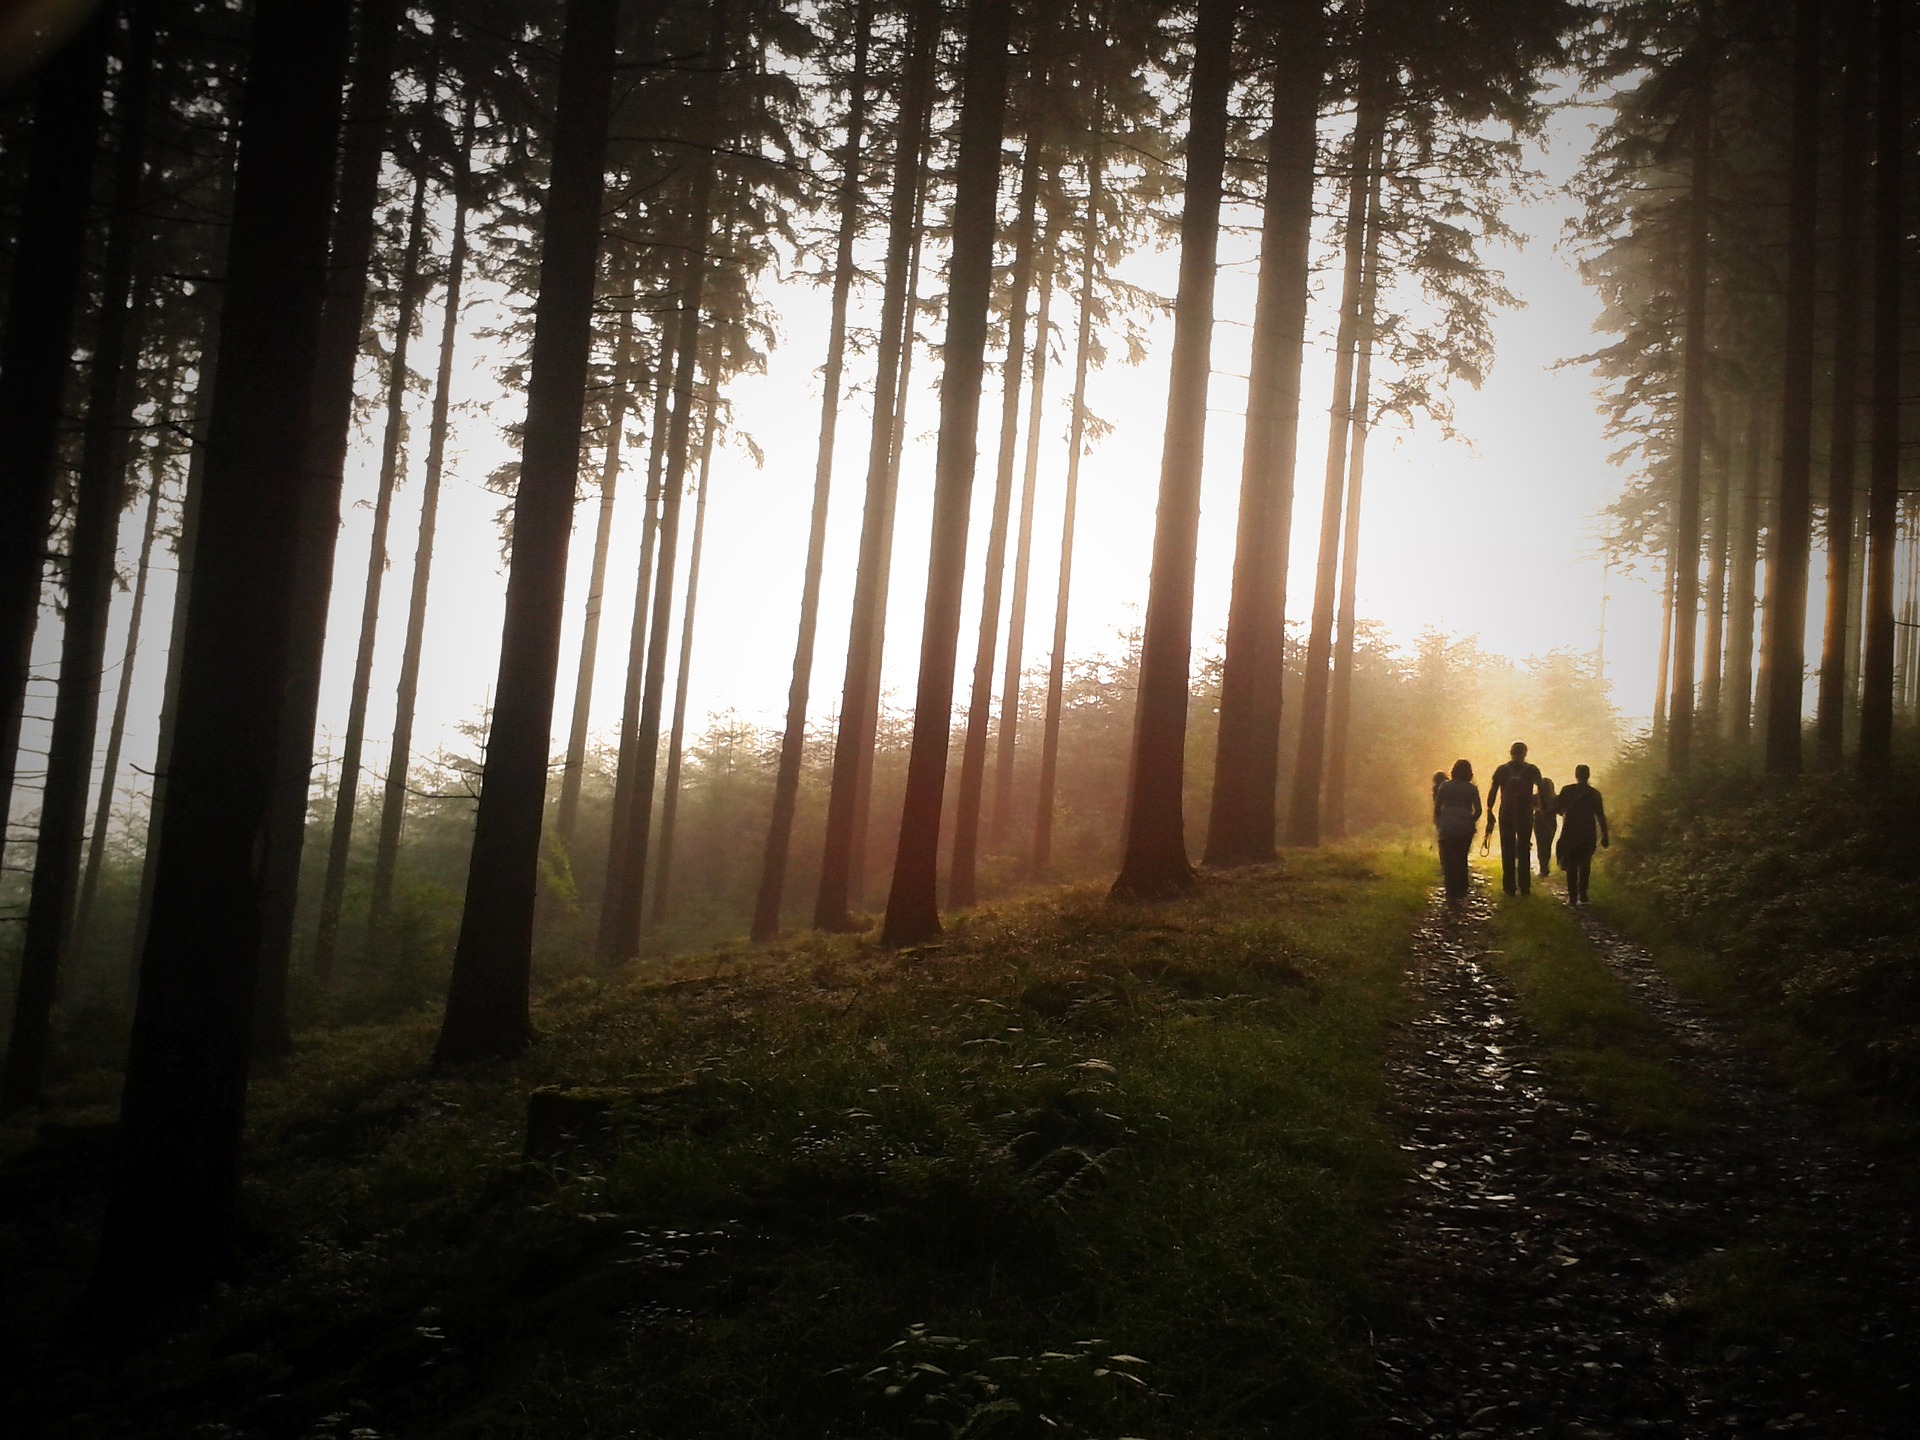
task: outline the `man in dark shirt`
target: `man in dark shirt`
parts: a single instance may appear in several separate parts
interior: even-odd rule
[[[1503,887],[1506,894],[1530,894],[1535,802],[1541,776],[1540,769],[1526,760],[1528,748],[1524,742],[1515,742],[1510,749],[1511,759],[1492,773],[1487,803],[1487,834],[1490,839],[1497,823],[1501,840]]]
[[[1569,903],[1580,904],[1587,903],[1591,864],[1597,841],[1602,848],[1611,845],[1602,794],[1589,783],[1591,768],[1583,764],[1576,767],[1576,783],[1560,789],[1554,805],[1561,819],[1559,858],[1566,877]]]

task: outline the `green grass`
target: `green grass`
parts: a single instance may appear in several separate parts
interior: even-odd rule
[[[1674,1048],[1656,1021],[1645,1013],[1581,931],[1571,910],[1536,880],[1536,893],[1528,898],[1500,897],[1496,878],[1490,962],[1512,987],[1526,1020],[1546,1044],[1550,1068],[1616,1122],[1631,1129],[1678,1135],[1697,1132],[1712,1121],[1705,1096],[1687,1082],[1675,1061]]]
[[[256,1087],[246,1205],[261,1237],[251,1278],[157,1340],[114,1377],[60,1377],[26,1314],[8,1314],[11,1360],[49,1413],[84,1400],[89,1413],[52,1434],[122,1434],[130,1416],[164,1433],[466,1436],[793,1435],[1034,1435],[1361,1433],[1372,1394],[1363,1323],[1370,1262],[1404,1165],[1383,1116],[1382,1046],[1405,1006],[1408,941],[1432,878],[1424,855],[1338,851],[1289,854],[1280,866],[1210,878],[1189,902],[1115,907],[1092,889],[1063,890],[959,919],[943,944],[894,956],[857,939],[811,937],[771,950],[734,946],[550,993],[539,1015],[549,1037],[516,1065],[463,1077],[424,1079],[429,1020],[311,1038],[284,1075]],[[520,1159],[527,1093],[544,1084],[592,1088],[613,1101],[613,1133],[544,1165]],[[82,1255],[68,1225],[54,1236],[17,1227],[1,1238],[43,1307],[70,1288]]]

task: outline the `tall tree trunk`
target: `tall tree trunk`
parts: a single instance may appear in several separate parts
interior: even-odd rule
[[[1032,133],[1024,148],[1015,225],[1015,251],[1010,281],[1008,330],[995,480],[983,574],[981,608],[964,740],[947,899],[953,908],[970,908],[977,900],[977,856],[987,752],[987,732],[992,711],[992,684],[1001,608],[1025,360],[1028,298],[1032,285],[1038,230],[1036,212],[1040,173],[1040,136]],[[1034,78],[1043,92],[1048,77],[1037,68]]]
[[[1302,690],[1302,716],[1287,827],[1288,843],[1315,846],[1321,839],[1321,801],[1339,546],[1348,444],[1352,418],[1352,383],[1363,269],[1368,191],[1378,158],[1384,116],[1375,81],[1363,73],[1354,135],[1346,221],[1345,263],[1319,535],[1315,588]]]
[[[969,0],[952,221],[952,246],[927,587],[913,728],[898,847],[882,933],[882,943],[895,946],[918,943],[938,934],[937,865],[941,814],[952,725],[952,698],[963,594],[967,538],[990,296],[1001,147],[1007,97],[1012,0]]]
[[[1857,432],[1862,288],[1860,275],[1865,226],[1863,222],[1867,151],[1868,77],[1872,62],[1869,0],[1843,0],[1844,64],[1840,130],[1835,283],[1833,383],[1827,474],[1826,549],[1826,592],[1816,722],[1818,756],[1825,767],[1838,769],[1843,760],[1847,715],[1852,703],[1849,657],[1853,650],[1852,607]]]
[[[1267,154],[1266,194],[1249,381],[1236,547],[1221,685],[1218,742],[1204,858],[1208,864],[1225,866],[1268,862],[1274,858],[1285,647],[1285,613],[1310,271],[1318,112],[1324,64],[1324,0],[1289,0],[1276,32],[1296,39],[1279,55]]]
[[[570,850],[574,836],[584,764],[616,490],[621,469],[624,432],[630,398],[630,372],[633,362],[633,309],[636,293],[630,280],[615,344],[604,456],[599,481],[599,505],[570,726],[555,826],[562,844]]]
[[[314,963],[322,988],[332,986],[359,788],[366,719],[378,633],[381,597],[388,560],[388,540],[393,494],[401,476],[410,340],[425,279],[420,264],[425,234],[426,172],[423,166],[415,181],[403,256],[386,402],[386,419],[355,660],[315,941]],[[428,104],[431,109],[434,96],[430,86]]]
[[[860,163],[865,127],[872,0],[860,0],[855,15],[853,70],[849,90],[839,203],[839,224],[812,507],[793,670],[751,934],[755,941],[771,940],[778,932],[806,738],[806,722],[817,633],[833,464],[846,349],[846,319],[855,266],[854,247],[860,228],[862,192]]]
[[[610,866],[600,934],[603,961],[613,964],[632,956],[638,943],[650,849],[665,679],[666,650],[670,636],[680,515],[685,492],[696,375],[703,331],[702,319],[712,234],[712,204],[716,159],[711,130],[696,162],[687,217],[688,248],[675,360],[672,413],[667,437],[666,464],[645,671],[634,750],[630,797],[624,817],[624,870],[616,875]],[[702,100],[710,125],[717,124],[718,78],[728,35],[728,0],[714,0],[708,42],[709,65]]]
[[[677,352],[680,319],[674,318],[663,327],[657,343],[647,477],[643,497],[642,537],[623,685],[623,702],[617,746],[615,782],[609,820],[607,854],[603,875],[598,947],[603,957],[611,951],[612,898],[628,868],[628,820],[637,779],[638,730],[645,677],[656,547],[658,536],[667,435],[669,431],[673,369],[670,361]]]
[[[848,894],[864,909],[868,894],[867,853],[871,827],[871,793],[878,753],[877,738],[883,675],[885,621],[888,611],[900,475],[906,440],[906,428],[913,364],[919,341],[917,325],[926,230],[925,211],[936,177],[923,161],[915,201],[913,243],[904,308],[903,335],[894,394],[893,425],[884,488],[884,506],[879,529],[879,564],[871,598],[877,625],[869,655],[865,693],[869,703],[860,718],[859,743],[855,753],[854,821],[848,849]],[[932,109],[928,110],[928,129],[921,141],[921,156],[930,156]]]
[[[95,1307],[122,1314],[229,1274],[236,1234],[240,1151],[260,942],[263,851],[290,670],[296,559],[309,492],[319,487],[305,449],[324,291],[350,9],[345,0],[261,0],[252,23],[223,310],[222,351],[206,442],[205,492],[156,880],[122,1093],[117,1167],[105,1215],[93,1290]]]
[[[10,810],[55,486],[58,441],[66,376],[71,359],[75,308],[80,292],[95,151],[102,120],[108,41],[117,7],[104,4],[46,65],[35,84],[25,181],[13,249],[4,331],[0,331],[0,851]]]
[[[694,523],[689,555],[675,693],[663,787],[659,840],[649,924],[664,925],[668,912],[668,892],[676,830],[690,675],[713,448],[718,422],[716,389],[719,346],[717,342],[711,346],[709,385],[700,449]]]
[[[134,280],[156,36],[151,3],[135,10],[116,103],[120,119],[112,191],[112,210],[102,263],[101,303],[94,343],[68,547],[65,614],[56,698],[10,1041],[0,1089],[0,1111],[15,1111],[40,1101],[51,1031],[51,1013],[62,963],[70,952],[116,563],[118,526],[126,477],[142,314]]]
[[[1122,864],[1112,890],[1116,896],[1143,899],[1180,893],[1192,887],[1193,874],[1184,839],[1184,770],[1201,479],[1214,312],[1215,275],[1237,0],[1201,0],[1197,13],[1181,231],[1181,261],[1149,596],[1143,635]]]
[[[1724,668],[1724,648],[1730,530],[1729,510],[1731,462],[1722,418],[1716,428],[1714,476],[1715,484],[1710,513],[1711,524],[1708,534],[1709,569],[1707,583],[1699,732],[1711,742],[1720,735]]]
[[[1875,129],[1875,213],[1871,261],[1874,283],[1872,322],[1871,467],[1868,512],[1868,572],[1864,611],[1865,646],[1862,664],[1862,698],[1858,764],[1861,775],[1871,779],[1884,776],[1891,766],[1895,646],[1895,563],[1899,506],[1901,418],[1902,266],[1904,240],[1903,183],[1907,114],[1903,83],[1905,6],[1901,0],[1880,0],[1875,50],[1878,68]]]
[[[1366,250],[1357,343],[1335,645],[1330,693],[1323,826],[1330,839],[1346,837],[1346,793],[1351,714],[1352,680],[1357,624],[1357,578],[1365,457],[1371,419],[1371,368],[1375,336],[1381,222],[1379,198],[1381,175],[1386,163],[1384,157],[1370,176]]]
[[[152,459],[148,500],[139,550],[114,708],[110,719],[100,785],[68,951],[77,958],[86,953],[118,784],[119,767],[131,694],[131,683],[141,641],[151,558],[169,453],[163,446]]]
[[[1764,646],[1767,673],[1765,759],[1768,772],[1778,777],[1796,776],[1801,769],[1806,610],[1810,541],[1810,480],[1813,403],[1821,25],[1821,0],[1794,0],[1793,79],[1781,470],[1776,521],[1769,541]]]
[[[368,0],[360,7],[329,260],[329,273],[313,387],[308,465],[319,476],[305,518],[296,574],[289,685],[264,863],[260,991],[255,1006],[257,1053],[274,1060],[290,1051],[286,993],[310,800],[316,720],[340,519],[340,503],[353,416],[355,382],[377,218],[380,171],[391,124],[391,93],[402,11],[401,0]]]
[[[1670,533],[1662,577],[1663,586],[1659,653],[1657,659],[1651,738],[1656,751],[1665,748],[1669,731],[1671,678],[1675,621],[1676,554]]]
[[[994,790],[988,830],[989,843],[997,849],[1004,847],[1013,799],[1014,767],[1022,698],[1024,642],[1028,618],[1032,544],[1044,410],[1056,253],[1051,217],[1049,231],[1043,243],[1040,264],[1035,334],[1029,362],[1030,383],[1024,466],[998,730],[996,735]]]
[[[889,227],[863,517],[814,924],[819,929],[851,929],[851,904],[855,893],[857,831],[863,831],[867,800],[860,779],[863,763],[872,750],[878,698],[876,678],[884,631],[886,578],[890,561],[895,465],[895,412],[899,399],[904,337],[911,328],[909,280],[920,228],[915,223],[941,27],[939,6],[922,0],[913,7],[896,134]]]
[[[1727,662],[1724,689],[1727,737],[1737,748],[1745,748],[1752,740],[1756,571],[1759,555],[1759,522],[1768,433],[1759,405],[1749,401],[1741,478],[1734,495],[1736,516],[1732,537],[1728,608]]]
[[[1673,650],[1668,708],[1667,770],[1678,775],[1689,771],[1693,755],[1696,706],[1696,635],[1700,582],[1702,464],[1709,418],[1707,411],[1708,303],[1713,96],[1712,67],[1713,17],[1711,0],[1700,0],[1698,46],[1701,62],[1692,99],[1687,263],[1683,309],[1679,479],[1673,514]]]
[[[407,626],[396,693],[395,714],[371,887],[368,926],[369,945],[380,944],[388,929],[398,852],[405,815],[427,607],[450,414],[450,397],[468,246],[466,230],[469,206],[470,161],[474,135],[474,105],[469,101],[463,123],[461,152],[454,181],[455,208],[447,269],[439,353],[411,584]]]
[[[151,781],[140,884],[130,956],[128,1004],[135,1002],[139,959],[145,952],[160,854],[160,841],[168,784],[168,765],[177,728],[180,683],[204,495],[208,437],[217,368],[221,319],[219,308],[211,308],[203,315],[195,366],[195,388],[187,473],[181,496],[179,522],[175,542],[175,577],[160,708],[156,728],[155,766]],[[225,272],[224,249],[210,269]],[[229,192],[232,167],[226,166]]]
[[[529,992],[534,902],[564,599],[564,580],[581,446],[581,422],[590,351],[612,77],[620,0],[567,0],[528,387],[528,407],[513,515],[513,545],[498,673],[461,924],[436,1064],[456,1064],[511,1055],[530,1041]]]
[[[1035,876],[1045,876],[1051,867],[1059,747],[1063,704],[1064,670],[1081,457],[1086,443],[1087,420],[1086,392],[1092,341],[1094,290],[1104,190],[1104,91],[1096,87],[1093,104],[1094,117],[1085,165],[1088,193],[1081,234],[1082,270],[1079,292],[1074,378],[1070,410],[1069,447],[1062,510],[1061,540],[1042,737],[1030,870]]]

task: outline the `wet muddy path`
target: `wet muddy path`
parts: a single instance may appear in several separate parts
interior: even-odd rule
[[[1481,890],[1455,908],[1436,898],[1418,935],[1415,977],[1422,1001],[1394,1056],[1395,1118],[1415,1173],[1383,1264],[1382,1287],[1402,1308],[1377,1320],[1373,1340],[1388,1435],[1609,1437],[1780,1434],[1861,1437],[1920,1435],[1920,1406],[1907,1381],[1920,1373],[1920,1258],[1912,1216],[1887,1176],[1822,1133],[1818,1120],[1769,1084],[1724,1033],[1676,996],[1648,957],[1584,911],[1579,922],[1609,967],[1666,1034],[1687,1082],[1706,1096],[1716,1123],[1684,1138],[1623,1131],[1552,1074],[1510,993],[1488,962],[1490,903]],[[1538,881],[1532,904],[1563,903]]]

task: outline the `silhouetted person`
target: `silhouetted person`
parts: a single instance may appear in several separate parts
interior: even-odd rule
[[[1524,742],[1515,742],[1510,749],[1511,759],[1496,769],[1490,782],[1487,806],[1487,833],[1490,838],[1497,823],[1500,835],[1504,893],[1530,895],[1536,793],[1541,779],[1539,768],[1526,761],[1527,747]]]
[[[1472,767],[1466,759],[1459,759],[1452,766],[1452,779],[1440,774],[1433,792],[1433,815],[1446,894],[1450,900],[1463,897],[1468,890],[1469,851],[1482,809],[1480,791],[1472,782]]]
[[[1550,875],[1557,820],[1555,782],[1543,776],[1538,783],[1534,812],[1534,835],[1540,876]]]
[[[1560,790],[1556,800],[1556,810],[1561,819],[1559,859],[1567,881],[1567,891],[1570,904],[1587,903],[1592,859],[1597,845],[1605,848],[1611,842],[1601,793],[1589,784],[1590,767],[1583,764],[1576,767],[1576,782]]]

